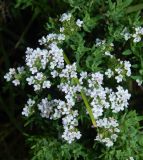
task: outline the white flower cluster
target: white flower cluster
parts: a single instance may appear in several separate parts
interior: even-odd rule
[[[29,85],[33,85],[34,89],[34,91],[37,91],[41,89],[41,88],[45,89],[43,88],[50,88],[51,86],[51,82],[48,80],[46,80],[46,76],[41,72],[39,72],[34,75],[26,78],[26,82],[27,81]]]
[[[97,38],[96,41],[96,47],[100,48],[98,47],[100,47],[101,52],[104,52],[104,55],[109,57],[113,62],[113,63],[117,63],[115,68],[111,67],[113,68],[109,68],[105,71],[105,75],[109,78],[113,77],[114,76],[117,82],[118,83],[124,81],[122,80],[126,78],[124,77],[130,77],[131,75],[131,65],[129,61],[123,61],[119,59],[116,59],[114,55],[111,54],[112,49],[113,51],[114,44],[112,43],[108,43],[104,40],[101,40]]]
[[[41,115],[43,118],[56,119],[61,118],[61,117],[63,113],[62,111],[64,111],[66,107],[67,110],[67,108],[65,102],[60,100],[55,100],[57,99],[49,101],[48,100],[47,98],[43,99],[42,99],[40,103],[39,102],[38,107],[39,111],[40,109]]]
[[[115,78],[117,82],[117,83],[122,82],[125,77],[130,77],[131,75],[131,65],[129,61],[122,61],[118,59],[118,64],[116,68],[114,69],[107,69],[107,72],[106,70],[105,75],[109,78],[113,77],[114,75],[115,77]]]
[[[98,38],[96,38],[95,43],[96,43],[96,47],[106,44],[104,43],[107,41],[103,40],[102,40]]]
[[[128,92],[128,90],[124,90],[122,86],[118,86],[116,90],[118,90],[116,92],[111,89],[106,87],[105,89],[103,86],[103,74],[102,74],[99,72],[94,73],[90,74],[87,74],[87,72],[82,72],[79,81],[81,85],[87,96],[90,100],[90,104],[92,108],[92,110],[94,117],[96,120],[97,126],[99,129],[98,136],[97,134],[96,140],[97,140],[103,143],[108,147],[112,146],[116,140],[117,136],[118,137],[117,133],[119,132],[117,120],[113,119],[115,118],[107,117],[105,119],[104,114],[107,112],[105,111],[110,111],[110,113],[117,113],[124,110],[124,109],[128,107],[128,99],[129,101],[131,95]],[[109,133],[106,135],[102,134],[105,132]]]
[[[96,38],[95,45],[97,48],[98,49],[100,49],[100,52],[104,54],[102,55],[104,55],[112,59],[112,58],[116,58],[111,54],[111,52],[114,48],[114,44],[110,42],[105,41],[107,40],[102,40],[98,38]]]
[[[24,72],[24,67],[18,67],[17,69],[13,68],[10,68],[8,73],[6,73],[4,77],[6,80],[7,81],[12,81],[12,83],[16,86],[20,85],[20,81],[21,77]]]
[[[62,137],[63,138],[67,141],[69,142],[67,143],[71,143],[76,139],[80,139],[81,135],[80,131],[76,128],[78,124],[78,121],[76,117],[78,116],[78,111],[76,110],[73,111],[71,106],[63,101],[54,99],[55,100],[50,101],[49,102],[47,98],[43,99],[42,100],[38,105],[38,108],[41,112],[41,116],[46,118],[55,119],[53,120],[58,119],[62,117],[62,121],[64,130]]]
[[[23,109],[22,114],[23,115],[27,117],[31,115],[31,114],[34,110],[32,108],[35,103],[35,101],[31,99],[28,99],[27,103]]]
[[[62,120],[64,128],[64,131],[62,137],[67,141],[69,142],[67,143],[72,143],[75,139],[79,139],[81,138],[81,134],[79,130],[78,132],[78,129],[74,127],[78,126],[78,121],[76,117],[78,116],[78,111],[76,110],[72,111],[71,109],[70,114],[66,115]]]
[[[63,13],[60,18],[59,21],[63,22],[70,21],[72,16],[72,14],[70,13]],[[79,28],[81,28],[83,24],[83,21],[79,19],[77,19],[75,23]],[[65,28],[63,27],[61,27],[60,30],[60,32],[64,32]]]
[[[116,120],[113,120],[113,118],[108,118],[108,122],[107,118],[103,119],[104,120],[102,121],[107,121],[106,125],[105,124],[106,122],[102,123],[100,123],[102,119],[100,118],[104,117],[104,111],[109,110],[113,113],[117,113],[124,110],[128,105],[128,101],[130,97],[130,95],[127,90],[124,90],[123,87],[119,86],[117,88],[117,92],[113,92],[111,89],[103,87],[103,79],[104,75],[99,72],[94,73],[90,74],[87,74],[87,72],[82,72],[80,73],[79,82],[81,84],[76,85],[72,85],[71,82],[72,79],[77,78],[77,76],[75,64],[71,64],[73,65],[68,65],[62,70],[61,74],[59,74],[60,77],[65,79],[67,81],[64,83],[62,83],[58,86],[61,91],[65,93],[65,98],[68,104],[72,106],[74,106],[76,102],[76,98],[79,92],[83,89],[91,101],[92,110],[95,120],[96,118],[98,128],[102,128],[101,129],[103,133],[103,129],[107,131],[107,127],[109,129],[107,137],[103,136],[101,137],[102,132],[97,136],[96,140],[100,140],[98,141],[105,143],[105,145],[109,147],[112,146],[116,139],[118,137],[116,133],[118,133],[119,129],[117,128],[118,124]]]
[[[79,84],[74,84],[73,85],[72,80],[77,78],[76,63],[74,63],[70,65],[66,65],[65,69],[63,69],[59,75],[60,78],[64,78],[65,82],[64,83],[60,83],[60,85],[58,85],[59,90],[65,93],[65,98],[68,104],[72,106],[76,105],[75,104],[75,101],[77,97],[77,94],[80,93],[80,92],[82,88]]]
[[[58,87],[60,91],[64,92],[65,94],[65,98],[68,104],[72,106],[76,105],[75,104],[75,101],[77,97],[77,92],[78,94],[81,90],[81,86],[79,85],[72,85],[69,83],[61,83]]]
[[[133,38],[133,42],[136,43],[140,42],[143,35],[143,27],[139,26],[140,27],[134,27],[134,32],[133,33],[129,33],[129,32],[126,27],[125,29],[124,29],[121,34],[124,38],[126,41],[132,38]]]
[[[71,64],[73,65],[66,65],[65,69],[63,69],[61,73],[60,72],[59,77],[63,78],[67,78],[65,79],[69,80],[73,78],[77,78],[76,65],[76,63]]]
[[[120,66],[119,67],[115,69],[115,75],[116,73],[115,79],[117,80],[117,84],[118,83],[123,81],[123,78],[127,77],[125,76],[130,77],[131,75],[131,65],[129,61],[122,61],[118,59],[118,60],[120,64]]]
[[[110,53],[110,49],[111,51],[114,46],[114,44],[112,43],[108,43],[106,40],[102,40],[98,38],[96,38],[95,43],[96,48],[97,47],[101,47],[102,51],[106,52],[105,53],[105,55],[113,57],[112,56]]]
[[[99,127],[103,129],[103,127],[105,131],[103,134],[103,131],[99,131],[97,136],[95,140],[99,141],[103,143],[105,143],[106,146],[109,147],[113,146],[113,144],[116,140],[118,136],[117,133],[121,132],[120,131],[118,127],[119,125],[117,121],[118,120],[113,119],[115,118],[110,117],[108,118],[106,118],[100,119],[96,121],[97,123],[97,127]]]
[[[39,41],[41,45],[45,45],[45,49],[41,49],[39,48],[35,49],[27,48],[26,55],[26,64],[27,74],[25,74],[26,80],[28,84],[33,86],[35,91],[51,87],[52,83],[55,85],[56,84],[59,91],[64,93],[64,101],[55,99],[50,101],[46,98],[42,99],[38,105],[37,105],[42,117],[51,119],[55,120],[61,118],[62,118],[62,122],[64,131],[62,136],[68,143],[72,143],[75,139],[79,139],[81,135],[77,128],[78,124],[78,110],[75,110],[74,107],[79,98],[79,95],[81,91],[86,95],[90,105],[94,117],[97,123],[97,127],[99,132],[96,139],[109,147],[113,145],[116,140],[118,131],[119,132],[117,120],[111,116],[123,110],[128,107],[128,101],[130,97],[128,90],[124,90],[122,86],[118,86],[115,92],[111,89],[104,86],[104,76],[111,78],[114,74],[116,81],[119,82],[126,76],[130,76],[131,72],[130,68],[131,66],[128,61],[123,61],[119,60],[119,65],[114,70],[108,69],[105,75],[99,72],[92,73],[82,72],[79,75],[77,72],[76,63],[64,65],[64,57],[63,50],[59,46],[60,42],[65,39],[65,34],[50,34],[43,38]],[[97,48],[101,46],[102,50],[106,56],[113,57],[110,53],[114,43],[106,44],[105,41],[97,40],[96,45]],[[23,110],[22,115],[29,116],[33,111],[33,106],[37,103],[30,99],[29,99]],[[25,72],[21,69],[17,69],[18,71],[18,76],[16,73],[17,71],[14,69],[10,69],[9,73],[6,74],[5,77],[8,81],[13,80],[18,80],[20,79],[13,79]],[[65,13],[60,18],[60,22],[69,21],[71,17],[70,13]],[[83,22],[78,19],[76,23],[80,28]],[[110,112],[110,117],[105,116],[106,111]],[[59,80],[55,84],[55,77]],[[108,133],[103,136],[103,132]],[[60,31],[64,31],[63,27]],[[18,81],[17,85],[21,83]],[[11,81],[15,84],[16,82]]]
[[[68,104],[72,106],[76,105],[77,96],[81,90],[85,90],[84,91],[89,99],[91,100],[90,104],[91,104],[93,114],[95,119],[100,122],[102,117],[104,117],[104,113],[108,110],[114,114],[124,110],[124,109],[128,107],[128,100],[130,99],[130,95],[128,92],[128,90],[124,90],[123,87],[119,86],[117,87],[117,91],[113,93],[112,89],[106,88],[103,87],[103,83],[104,75],[99,72],[88,74],[86,73],[88,72],[81,72],[79,77],[76,70],[75,63],[71,65],[68,65],[63,69],[59,75],[60,78],[64,78],[65,83],[62,83],[58,86],[61,91],[65,93],[65,98]],[[116,140],[117,136],[118,137],[117,133],[119,132],[117,121],[112,118],[108,117],[108,128],[109,127],[107,136],[106,137],[102,135],[104,129],[107,133],[107,129],[105,125],[103,127],[102,123],[98,123],[98,128],[100,128],[102,132],[97,135],[96,140],[97,140],[103,143],[108,147],[112,146]],[[79,84],[77,85],[71,83],[72,79],[76,79],[78,76],[79,82]],[[129,66],[128,62],[124,62],[125,67],[123,68],[126,68],[129,73],[128,66]],[[114,124],[114,129],[113,125],[109,125],[109,123]],[[107,118],[103,120],[107,121]],[[116,123],[117,125],[116,127],[115,125]]]
[[[117,113],[124,110],[124,109],[128,107],[128,100],[130,99],[131,95],[129,94],[127,88],[125,91],[122,86],[118,86],[117,88],[117,92],[111,92],[109,96],[111,108],[113,113]]]
[[[47,66],[49,66],[48,69],[50,69],[52,77],[55,78],[57,75],[58,77],[58,71],[57,73],[56,69],[61,69],[64,67],[64,63],[63,50],[58,47],[56,43],[52,43],[47,47],[50,49],[43,49],[38,48],[35,50],[28,48],[27,47],[26,56],[26,64],[29,68],[29,71],[30,69],[32,75],[26,79],[29,85],[33,85],[35,91],[39,90],[42,88],[49,88],[51,87],[51,83],[44,74],[45,73],[40,72],[41,69],[45,70]]]
[[[39,44],[42,45],[47,45],[49,43],[55,41],[53,42],[58,42],[58,43],[64,40],[65,40],[65,35],[64,34],[60,34],[50,33],[52,34],[48,34],[45,38],[44,36],[39,40]],[[62,31],[64,31],[64,28],[61,28],[63,29],[59,29]]]

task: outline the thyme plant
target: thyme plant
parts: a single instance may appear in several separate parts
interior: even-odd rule
[[[17,68],[10,68],[8,73],[3,77],[8,81],[12,82],[16,86],[29,87],[29,92],[27,95],[27,101],[23,109],[22,114],[25,118],[26,122],[26,126],[36,126],[37,133],[28,136],[28,141],[32,147],[31,150],[33,154],[32,160],[42,160],[46,159],[53,160],[81,159],[90,160],[98,159],[103,160],[141,160],[143,157],[142,151],[143,145],[143,136],[138,123],[143,119],[134,112],[129,109],[132,92],[129,84],[135,80],[140,87],[142,84],[142,54],[141,56],[143,30],[141,21],[138,13],[128,6],[132,5],[134,0],[129,0],[113,2],[110,0],[106,1],[98,0],[85,1],[79,0],[64,0],[70,5],[69,10],[53,19],[51,18],[47,25],[48,34],[39,39],[39,46],[35,49],[27,48],[25,54],[25,66],[21,66]]]

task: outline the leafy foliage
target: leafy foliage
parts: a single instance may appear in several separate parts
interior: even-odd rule
[[[115,158],[113,159],[121,160],[128,159],[128,157],[133,157],[137,160],[140,160],[143,156],[142,151],[141,151],[143,147],[143,134],[141,130],[141,128],[139,124],[140,121],[143,120],[143,118],[142,116],[138,116],[135,111],[131,111],[131,112],[124,114],[121,119],[121,129],[120,136],[116,144],[112,149],[113,150],[108,150],[104,152],[104,159],[106,160],[110,159],[108,160]]]
[[[67,144],[62,144],[62,143],[57,141],[56,139],[48,137],[49,138],[39,137],[30,137],[28,141],[32,147],[31,146],[32,151],[32,155],[35,155],[32,158],[32,160],[39,160],[43,159],[52,160],[58,159],[56,160],[68,160],[73,159],[75,160],[80,159],[87,159],[87,152],[85,148],[81,145],[77,143]]]

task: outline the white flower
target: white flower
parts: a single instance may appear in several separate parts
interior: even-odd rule
[[[91,75],[91,79],[92,83],[93,83],[97,82],[100,86],[103,82],[103,74],[99,73],[101,72],[95,72],[97,73],[92,73]]]
[[[39,104],[38,103],[38,108],[41,112],[41,116],[46,118],[50,118],[50,116],[53,111],[52,105],[53,103],[47,100],[47,98],[44,99],[43,98]]]
[[[142,85],[142,80],[138,79],[136,79],[136,81],[139,87],[140,86]]]
[[[10,74],[12,75],[16,74],[16,70],[14,68],[10,68],[9,71]]]
[[[131,38],[131,34],[127,32],[127,33],[124,34],[124,38],[126,41],[130,39]]]
[[[78,115],[78,113],[76,109],[75,111],[71,111],[71,113],[65,116],[62,120],[63,125],[64,129],[64,131],[62,137],[63,138],[70,144],[71,143],[76,139],[80,139],[81,135],[82,134],[78,131],[76,131],[78,130],[74,127],[78,125],[78,122],[76,118]]]
[[[32,107],[35,103],[35,101],[31,99],[28,99],[27,103],[23,109],[22,114],[23,115],[27,117],[31,114],[32,108]]]
[[[20,85],[20,81],[17,79],[13,80],[12,83],[16,86]]]
[[[49,81],[44,81],[43,84],[43,88],[50,88],[51,86],[51,82]]]
[[[96,38],[95,44],[96,42],[96,47],[106,44],[104,43],[107,41],[103,40],[102,40],[98,38]]]
[[[15,74],[16,74],[16,70],[14,68],[10,68],[8,73],[5,73],[7,74],[3,77],[7,80],[5,81],[11,81]],[[15,81],[14,84],[16,83]]]
[[[97,126],[99,127],[103,127],[107,129],[111,128],[112,127],[117,127],[118,125],[118,124],[117,120],[111,117],[110,116],[107,120],[107,118],[99,119],[95,122],[97,122]]]
[[[116,129],[115,127],[114,132],[119,133],[120,131],[117,127]]]
[[[125,27],[123,31],[122,30],[121,34],[124,38],[126,41],[130,39],[131,38],[131,34],[129,33],[127,28]]]
[[[105,138],[104,140],[103,138],[103,141],[107,147],[109,147],[113,146],[113,140],[112,142],[109,138]]]
[[[92,111],[95,119],[96,119],[101,116],[103,115],[103,108],[100,106],[93,105]]]
[[[105,143],[106,146],[109,147],[113,146],[114,143],[113,142],[111,139],[106,137],[106,139],[105,137],[104,139],[102,134],[99,134],[97,135],[95,140],[101,142],[101,143]]]
[[[51,74],[53,78],[57,77],[58,76],[58,72],[56,70],[52,70],[54,71],[51,71]]]
[[[43,77],[43,73],[41,72],[40,72],[36,74],[35,78],[40,81],[41,81]]]
[[[33,106],[35,103],[35,101],[31,99],[27,99],[29,100],[27,102],[28,106]]]
[[[65,69],[63,69],[61,73],[60,72],[59,77],[63,77],[68,79],[73,78],[77,78],[76,65],[76,63],[71,64],[73,65],[68,65],[70,64],[66,65]]]
[[[128,61],[124,61],[124,69],[125,69],[127,73],[126,74],[128,77],[131,76],[131,63]]]
[[[33,76],[29,76],[31,77],[27,77],[26,80],[27,81],[29,85],[34,84],[35,81]]]
[[[60,30],[60,32],[64,32],[65,28],[64,30],[64,27],[61,27]]]
[[[81,78],[82,78],[86,79],[87,77],[87,72],[83,72],[83,70],[80,74]]]
[[[70,144],[76,139],[80,139],[81,137],[81,133],[78,131],[74,131],[67,129],[66,128],[62,136],[63,140],[64,139]]]
[[[140,27],[136,27],[135,30],[136,34],[138,34],[143,35],[143,28],[139,26]]]
[[[107,50],[104,54],[107,56],[111,57],[112,59],[113,55],[110,55],[112,54],[108,51]]]
[[[60,19],[59,20],[59,21],[64,22],[65,21],[69,21],[70,20],[72,15],[70,14],[72,13],[63,13]]]
[[[12,77],[13,76],[9,73],[5,73],[7,74],[3,77],[7,80],[5,81],[11,81]]]
[[[38,72],[37,67],[34,67],[30,68],[30,70],[32,73],[33,74],[37,73]]]
[[[141,41],[141,37],[139,35],[133,34],[134,40],[133,38],[133,42],[135,42],[136,43]]]
[[[18,73],[21,73],[19,74],[23,73],[24,69],[23,65],[22,67],[18,67],[18,69],[17,67]]]
[[[29,106],[25,106],[23,109],[22,114],[23,115],[27,117],[28,117],[30,113]]]
[[[118,86],[117,88],[117,92],[113,93],[115,92],[110,93],[109,98],[109,99],[111,103],[111,108],[113,111],[113,113],[118,113],[119,111],[123,111],[124,109],[128,107],[128,100],[130,99],[131,95],[129,94],[127,88],[125,91],[122,86]]]
[[[58,40],[61,41],[65,40],[65,35],[63,34],[59,34],[57,37]]]
[[[117,83],[122,82],[123,78],[123,76],[121,74],[115,77],[115,78],[117,81]]]
[[[120,68],[116,68],[115,71],[118,73],[116,74],[120,74],[124,71]]]
[[[80,27],[83,25],[83,20],[82,22],[79,18],[76,22],[77,26]]]
[[[107,69],[107,72],[106,70],[105,75],[109,78],[111,78],[114,74],[114,73],[111,69]]]
[[[42,87],[38,84],[36,84],[32,87],[34,87],[34,91],[40,90],[41,88]]]
[[[83,70],[80,74],[80,76],[79,81],[82,86],[83,83],[83,79],[86,79],[87,77],[87,72],[83,72]]]
[[[47,41],[45,37],[43,36],[42,38],[38,40],[39,44],[41,45],[46,44]]]
[[[117,141],[116,140],[118,136],[117,134],[113,134],[112,136],[111,134],[111,138],[113,141]]]

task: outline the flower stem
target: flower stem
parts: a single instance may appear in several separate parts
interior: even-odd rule
[[[87,99],[86,95],[85,95],[83,90],[82,89],[80,93],[86,107],[92,122],[93,126],[96,127],[96,122],[93,114],[91,108]],[[63,56],[64,54],[64,59],[67,64],[71,64],[68,58],[64,52]],[[78,85],[79,83],[79,82],[78,78],[75,78],[75,81]]]

